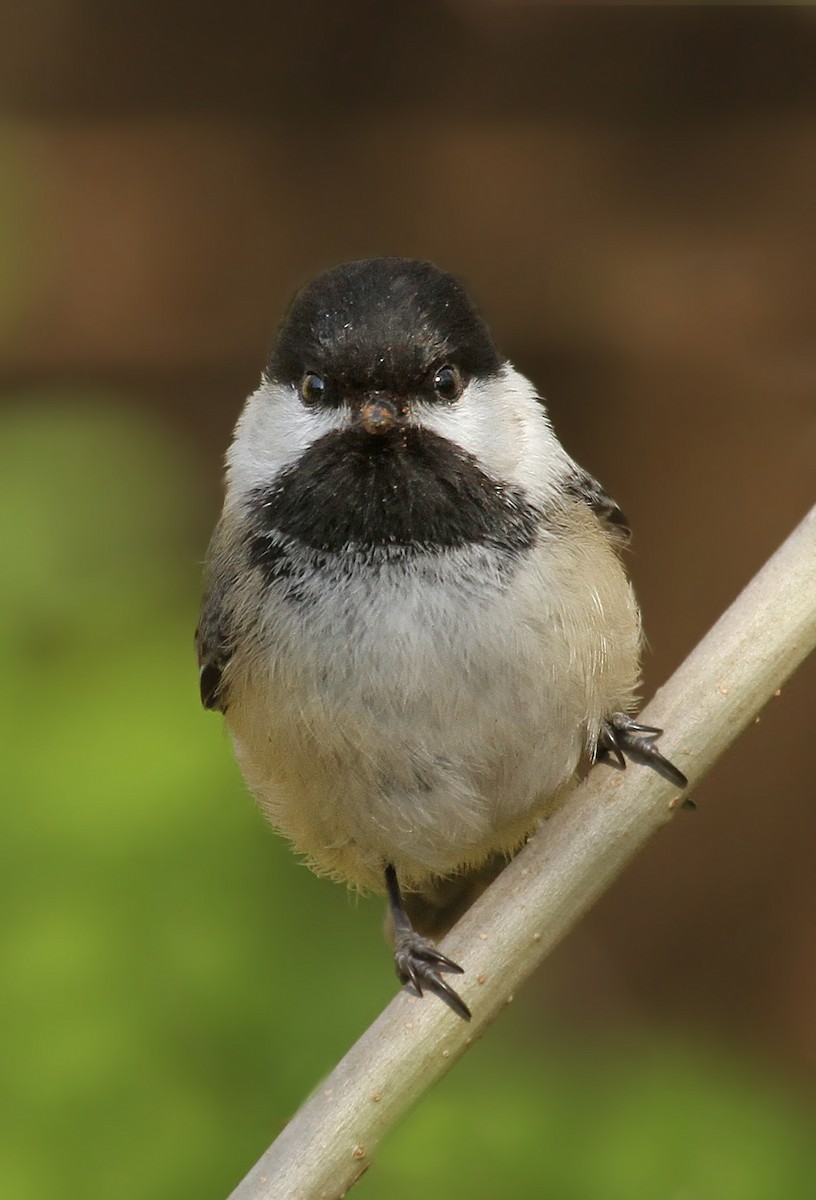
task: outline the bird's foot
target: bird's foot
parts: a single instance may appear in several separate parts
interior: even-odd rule
[[[633,761],[652,768],[665,779],[679,788],[684,788],[689,784],[685,775],[660,753],[655,743],[663,731],[658,728],[639,724],[623,713],[614,713],[602,724],[596,754],[596,760],[605,762],[617,769],[626,769],[626,756]]]
[[[457,993],[442,977],[442,973],[464,974],[463,968],[441,953],[430,940],[418,934],[412,929],[398,931],[395,941],[394,957],[397,976],[406,988],[422,998],[425,989],[438,996],[456,1013],[465,1020],[471,1020],[471,1013],[468,1007]]]

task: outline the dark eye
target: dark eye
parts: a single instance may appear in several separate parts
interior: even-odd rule
[[[433,386],[436,393],[442,400],[453,401],[461,395],[463,388],[461,376],[456,367],[447,365],[438,369],[433,376]]]
[[[303,400],[308,403],[317,403],[324,397],[326,390],[325,380],[319,375],[312,372],[308,372],[301,381],[300,390]]]

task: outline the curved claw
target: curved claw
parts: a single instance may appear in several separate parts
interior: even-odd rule
[[[421,998],[426,990],[443,1000],[458,1015],[469,1022],[472,1013],[459,995],[441,976],[441,972],[464,974],[463,968],[444,955],[427,939],[410,930],[400,934],[396,941],[394,953],[396,972],[400,982]]]
[[[643,744],[628,746],[628,752],[633,760],[653,769],[669,782],[682,789],[688,785],[688,778],[656,748],[651,742],[644,739],[639,739]]]
[[[682,789],[689,785],[686,776],[660,752],[654,741],[663,733],[661,729],[636,723],[623,713],[614,713],[602,725],[598,745],[597,757],[620,769],[626,766],[624,755],[637,762],[653,769],[669,782]]]
[[[656,737],[663,734],[663,729],[642,724],[626,718],[625,730],[629,732],[651,734]],[[622,714],[614,714],[614,716],[619,718]]]
[[[596,751],[595,762],[603,762],[617,770],[625,770],[627,766],[626,760],[622,752],[616,744],[607,745],[600,745]]]

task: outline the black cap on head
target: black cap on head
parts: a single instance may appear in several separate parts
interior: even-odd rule
[[[408,395],[425,384],[429,373],[443,365],[455,365],[464,380],[496,374],[502,363],[485,323],[459,281],[430,263],[404,258],[390,257],[355,261],[339,265],[314,279],[296,295],[288,310],[266,372],[271,379],[297,385],[306,372],[313,371],[325,377],[334,390],[383,390]]]

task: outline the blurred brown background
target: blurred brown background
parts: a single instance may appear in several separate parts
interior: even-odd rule
[[[222,6],[34,0],[25,6],[1,5],[0,76],[3,235],[0,382],[7,397],[57,385],[106,387],[142,407],[201,463],[200,521],[188,548],[194,569],[220,501],[220,459],[243,398],[253,387],[287,297],[314,272],[343,259],[389,252],[429,258],[466,279],[507,355],[541,387],[562,440],[619,500],[636,530],[630,562],[650,639],[644,694],[665,679],[816,498],[816,14],[807,8],[552,8],[517,2],[249,4]],[[725,1032],[812,1081],[816,1078],[816,793],[812,750],[816,671],[811,661],[698,790],[698,813],[680,818],[641,857],[531,985],[552,1009],[580,1027],[644,1022]]]

